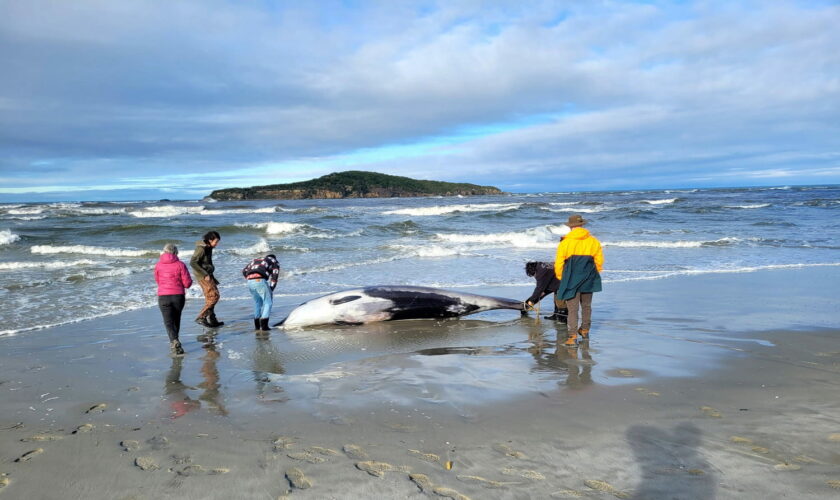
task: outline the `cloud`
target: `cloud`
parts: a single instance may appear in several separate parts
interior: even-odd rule
[[[0,47],[0,65],[7,69],[0,83],[0,193],[56,186],[94,187],[131,185],[153,190],[159,185],[188,190],[302,179],[350,167],[403,175],[484,183],[489,174],[502,187],[535,190],[708,185],[773,181],[772,172],[789,172],[803,182],[836,182],[840,104],[839,7],[830,2],[673,2],[639,3],[397,2],[358,5],[342,2],[309,4],[205,2],[32,1],[7,3],[0,25]]]

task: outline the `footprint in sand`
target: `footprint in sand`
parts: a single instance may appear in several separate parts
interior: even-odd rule
[[[519,459],[524,459],[528,457],[522,452],[514,450],[506,444],[498,443],[492,446],[492,448],[495,452],[501,453],[507,456]]]
[[[54,434],[49,434],[43,433],[45,434],[38,434],[31,436],[27,438],[23,438],[19,441],[26,442],[40,442],[60,440],[65,436]]]
[[[409,454],[421,460],[432,463],[436,464],[440,462],[440,458],[438,455],[431,453],[425,453],[419,450],[409,449]]]
[[[827,480],[826,483],[829,487],[836,489],[840,489],[840,480]]]
[[[737,436],[731,436],[730,439],[731,442],[735,443],[748,444],[752,444],[753,442],[751,439],[743,437]]]
[[[306,452],[328,456],[338,456],[340,453],[335,450],[321,447],[317,446],[312,446],[305,449]]]
[[[699,408],[707,417],[716,418],[722,418],[722,414],[716,409],[712,407],[708,406],[703,406]]]
[[[72,430],[72,434],[78,434],[91,432],[95,427],[93,424],[88,423],[78,426],[73,432]]]
[[[564,489],[566,490],[560,490],[549,495],[553,498],[580,498],[584,497],[584,493],[576,490]]]
[[[511,476],[515,476],[522,477],[527,479],[540,481],[545,480],[545,476],[539,472],[533,470],[523,469],[510,468],[506,468],[501,471],[502,475]]]
[[[317,464],[322,463],[327,460],[318,456],[317,456],[311,452],[307,451],[302,452],[288,453],[287,457],[294,459],[294,460],[305,461],[312,464]]]
[[[409,476],[410,480],[416,484],[420,488],[421,492],[426,493],[432,492],[434,486],[430,479],[427,475],[423,474],[410,474]]]
[[[510,485],[516,485],[522,483],[514,482],[503,482],[487,479],[479,476],[465,475],[459,475],[455,477],[462,482],[476,484],[485,488],[494,489],[503,489]]]
[[[140,444],[138,441],[132,440],[125,440],[120,442],[120,445],[124,450],[128,452],[136,450],[140,448]]]
[[[284,436],[281,436],[276,438],[273,442],[274,450],[276,452],[285,450],[292,447],[296,444],[292,438]]]
[[[588,487],[594,490],[610,494],[618,498],[629,498],[629,495],[617,489],[605,481],[589,479],[584,481],[584,484]]]
[[[104,412],[107,407],[107,403],[98,403],[88,408],[85,412],[87,414],[100,413]]]
[[[436,487],[432,489],[436,495],[454,500],[470,500],[470,498],[460,493],[453,489],[444,487]]]
[[[358,462],[354,465],[359,469],[375,477],[383,477],[386,472],[398,471],[401,472],[408,472],[407,468],[392,465],[384,462],[370,461],[366,461],[362,462]]]
[[[30,460],[44,452],[43,448],[37,448],[37,449],[29,451],[25,453],[14,461],[20,463],[31,461]]]
[[[169,439],[166,436],[160,435],[150,438],[145,442],[150,445],[152,449],[156,450],[160,450],[165,449],[169,447],[170,443]]]
[[[299,468],[291,468],[286,471],[285,474],[286,477],[289,481],[292,487],[299,489],[307,489],[312,487],[312,483]]]
[[[357,445],[347,444],[342,447],[344,452],[350,459],[362,460],[370,457],[364,449]]]
[[[781,471],[796,471],[801,470],[801,466],[800,465],[785,463],[781,463],[774,466],[774,470]]]
[[[134,464],[142,470],[147,471],[152,471],[157,470],[161,467],[150,457],[137,457]]]
[[[179,470],[175,471],[179,476],[190,477],[188,476],[207,475],[219,475],[228,473],[230,470],[226,468],[213,468],[209,469],[197,464],[189,465]]]

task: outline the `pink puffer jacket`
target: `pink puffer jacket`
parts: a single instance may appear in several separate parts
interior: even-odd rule
[[[184,263],[178,259],[176,255],[167,253],[163,253],[155,267],[154,272],[155,280],[158,285],[157,295],[183,295],[185,292],[185,288],[192,286],[192,280]]]

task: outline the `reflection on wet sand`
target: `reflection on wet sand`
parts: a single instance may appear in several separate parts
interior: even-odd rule
[[[252,357],[253,363],[253,374],[256,387],[257,399],[262,402],[285,402],[289,399],[285,394],[283,389],[271,383],[271,374],[277,375],[284,374],[285,371],[280,360],[282,355],[279,350],[271,341],[268,337],[262,336],[257,336],[255,343],[255,349]]]
[[[528,332],[531,345],[527,350],[534,358],[537,365],[535,369],[539,371],[549,371],[566,374],[565,380],[559,382],[560,386],[564,385],[571,389],[581,389],[593,383],[592,376],[592,368],[595,364],[589,348],[589,340],[580,341],[576,346],[566,346],[559,343],[546,340],[544,332],[536,323]],[[566,330],[564,324],[556,324],[557,338],[566,339]],[[552,346],[555,351],[549,352]]]
[[[200,407],[200,402],[190,398],[186,391],[193,388],[187,386],[180,381],[183,362],[183,357],[173,357],[170,369],[167,373],[165,381],[165,398],[168,402],[170,411],[170,415],[172,419],[179,418],[187,413]]]
[[[216,363],[220,356],[216,348],[216,344],[212,342],[204,343],[205,354],[202,359],[201,373],[204,381],[198,386],[205,391],[198,397],[211,412],[220,415],[227,415],[228,413],[221,401],[220,387],[221,388],[219,373]]]

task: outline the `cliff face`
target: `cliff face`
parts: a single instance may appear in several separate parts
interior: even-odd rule
[[[498,188],[464,183],[451,183],[436,181],[428,181],[368,172],[349,171],[331,174],[309,181],[287,184],[224,189],[213,191],[209,197],[216,200],[297,199],[373,198],[396,197],[450,196],[460,195],[464,196],[502,194]]]

